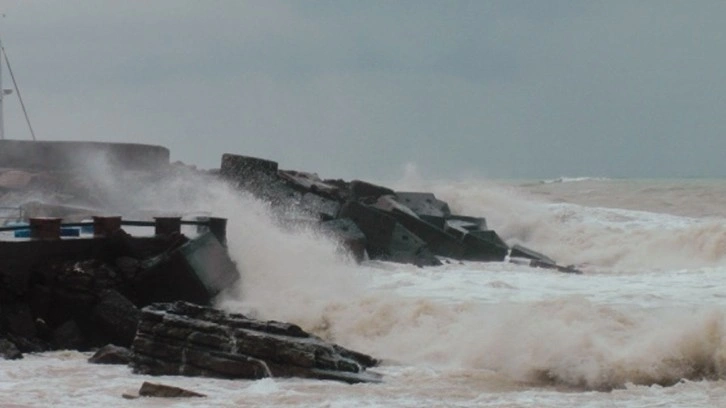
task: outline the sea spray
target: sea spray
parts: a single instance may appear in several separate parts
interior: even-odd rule
[[[202,209],[230,219],[228,230],[230,252],[242,271],[238,297],[220,299],[221,307],[263,318],[292,321],[328,339],[385,359],[389,364],[427,366],[443,369],[492,370],[515,381],[603,389],[630,384],[671,384],[682,378],[721,378],[723,363],[723,313],[708,307],[660,309],[597,303],[581,296],[551,296],[546,300],[490,303],[453,297],[439,299],[416,294],[417,268],[397,265],[392,271],[375,263],[359,266],[337,253],[335,243],[305,231],[288,231],[281,227],[266,204],[244,193],[229,190],[224,184],[184,180],[172,182],[173,190],[155,189],[135,198],[147,204],[173,202],[184,204],[167,209],[181,212]],[[505,238],[519,240],[555,257],[592,264],[601,272],[617,267],[655,268],[679,262],[698,266],[719,265],[723,258],[717,253],[721,238],[719,226],[679,219],[680,225],[660,228],[647,217],[667,222],[673,218],[639,214],[528,200],[515,193],[486,186],[479,189],[462,190],[453,199],[445,193],[453,187],[445,185],[433,190],[442,198],[466,211],[487,216],[492,226],[504,232]],[[398,274],[401,281],[408,278],[413,288],[406,295],[400,286],[379,286],[377,275]],[[651,235],[662,239],[646,252],[634,240]],[[487,293],[516,285],[470,286],[470,292]],[[540,285],[536,274],[548,273],[521,267],[530,280],[519,285]],[[475,267],[485,275],[501,269],[495,264],[479,264]],[[704,235],[705,242],[695,241],[695,252],[688,250],[691,234]],[[443,287],[458,278],[442,275],[438,284]],[[578,277],[581,290],[588,285],[587,276]],[[445,274],[457,274],[456,268],[448,268]],[[710,259],[700,251],[715,253]],[[185,199],[175,200],[182,190]],[[679,239],[662,238],[666,233]],[[651,259],[661,251],[661,258]]]

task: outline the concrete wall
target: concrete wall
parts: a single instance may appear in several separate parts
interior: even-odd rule
[[[112,166],[130,170],[152,170],[169,164],[170,158],[170,153],[168,149],[161,146],[124,143],[85,142],[65,141],[35,141],[13,140],[0,140],[0,168],[27,168],[49,170],[67,170],[83,166],[91,162],[100,160]]]

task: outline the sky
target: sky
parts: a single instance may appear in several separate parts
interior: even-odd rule
[[[161,144],[171,149],[172,159],[206,168],[218,168],[223,152],[278,160],[281,168],[316,172],[322,177],[394,180],[413,167],[425,178],[547,178],[570,176],[662,178],[726,177],[726,1],[571,1],[549,0],[458,1],[402,0],[257,1],[119,0],[0,0],[0,33],[37,137],[46,140],[86,140]],[[4,98],[6,138],[30,139],[17,98]],[[3,67],[3,87],[12,86],[7,69]]]

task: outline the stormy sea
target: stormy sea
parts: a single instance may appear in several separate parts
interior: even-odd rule
[[[725,406],[726,402],[726,180],[712,179],[652,180],[588,178],[563,178],[551,180],[494,180],[430,181],[410,174],[390,186],[398,190],[432,191],[457,213],[481,216],[509,243],[521,243],[566,264],[576,265],[584,274],[568,274],[511,263],[446,262],[443,266],[426,268],[375,261],[357,265],[339,252],[334,243],[306,231],[289,231],[278,227],[265,203],[211,187],[201,202],[189,202],[188,187],[184,197],[165,201],[178,202],[189,210],[204,208],[229,218],[229,249],[243,276],[241,280],[218,300],[217,307],[262,318],[293,322],[324,338],[383,359],[383,365],[372,370],[384,374],[384,383],[350,385],[329,381],[271,378],[255,381],[178,377],[149,377],[132,374],[128,367],[87,364],[89,354],[69,351],[29,355],[18,361],[0,361],[0,407],[8,407],[150,406],[235,407],[254,406],[285,407],[487,407],[582,407]],[[144,379],[204,392],[209,397],[182,401],[153,399],[123,400],[121,394],[136,390]],[[153,192],[139,204],[152,204],[159,192]]]

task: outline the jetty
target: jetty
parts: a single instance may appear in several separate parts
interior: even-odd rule
[[[164,213],[164,209],[154,209],[151,215],[113,214],[114,186],[94,183],[88,173],[99,167],[116,176],[128,175],[131,183],[164,186],[174,177],[192,176],[226,185],[230,190],[266,201],[283,228],[308,228],[335,240],[354,263],[376,260],[432,267],[453,261],[492,262],[514,261],[556,272],[579,273],[574,267],[560,265],[548,257],[524,246],[510,246],[494,231],[489,229],[485,218],[453,213],[448,204],[429,192],[398,191],[361,180],[322,179],[315,173],[279,169],[276,161],[229,153],[222,155],[219,169],[201,170],[170,161],[168,148],[141,144],[88,142],[0,140],[0,356],[19,359],[23,353],[62,349],[99,350],[92,362],[130,364],[136,372],[158,375],[172,374],[254,379],[272,376],[294,376],[356,382],[379,382],[382,377],[367,370],[378,362],[375,358],[320,339],[292,324],[258,320],[213,309],[213,300],[226,289],[239,284],[241,274],[227,250],[227,220],[210,214],[187,216]]]

